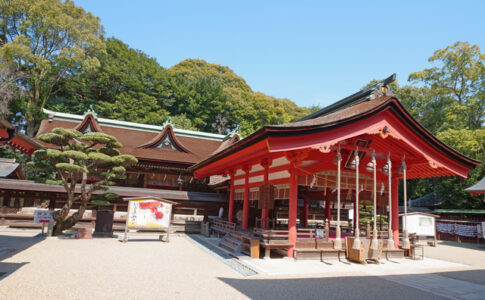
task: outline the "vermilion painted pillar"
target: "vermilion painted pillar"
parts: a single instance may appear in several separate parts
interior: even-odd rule
[[[327,189],[326,191],[325,198],[325,217],[330,223],[331,213],[330,198],[330,190]]]
[[[393,179],[392,181],[391,194],[392,192],[391,198],[392,196],[391,202],[392,206],[391,210],[392,216],[392,228],[394,240],[395,248],[398,249],[399,247],[399,204],[398,206],[399,198],[398,188],[399,180],[397,179]]]
[[[297,213],[297,205],[298,189],[297,176],[295,173],[295,169],[291,167],[290,172],[290,178],[289,201],[288,222],[289,240],[289,244],[292,244],[293,246],[290,246],[288,250],[288,257],[293,258],[294,256],[294,247],[296,245],[297,231],[296,225]]]
[[[243,171],[245,171],[245,180],[244,191],[243,210],[243,216],[242,229],[247,229],[248,227],[249,207],[249,168],[247,168]]]
[[[305,193],[304,200],[303,218],[303,227],[307,228],[308,227],[308,223],[309,207],[307,196]]]
[[[261,216],[262,220],[261,225],[262,228],[267,228],[268,226],[268,219],[269,213],[268,209],[263,208],[261,211]],[[261,164],[264,168],[264,184],[267,184],[269,181],[269,162],[266,160],[264,160]]]
[[[228,221],[231,222],[233,221],[234,200],[234,174],[231,174],[230,187],[230,195],[228,213]]]

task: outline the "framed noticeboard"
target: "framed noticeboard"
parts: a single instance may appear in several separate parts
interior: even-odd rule
[[[125,228],[125,232],[123,241],[127,241],[127,235],[128,229],[144,229],[161,230],[167,232],[167,241],[169,241],[169,235],[171,226],[172,212],[172,207],[177,203],[155,197],[143,197],[141,198],[125,198],[124,201],[129,201]]]

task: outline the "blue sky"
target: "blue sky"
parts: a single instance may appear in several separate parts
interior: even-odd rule
[[[246,80],[253,90],[282,98],[288,98],[303,106],[319,105],[325,106],[356,91],[373,79],[382,79],[395,72],[401,85],[405,84],[409,74],[431,66],[427,61],[434,51],[458,41],[466,41],[480,46],[485,53],[485,1],[357,1],[179,1],[75,0],[76,3],[100,18],[108,37],[113,36],[157,59],[160,64],[167,68],[187,58],[200,58],[212,63],[227,65]]]

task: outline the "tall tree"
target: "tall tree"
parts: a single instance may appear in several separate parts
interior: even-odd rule
[[[430,62],[438,64],[437,66],[418,72],[413,73],[409,76],[409,80],[415,83],[423,84],[428,87],[433,97],[433,101],[437,102],[447,115],[442,129],[452,128],[457,129],[463,128],[476,129],[483,127],[485,120],[485,54],[481,53],[480,48],[476,45],[471,45],[467,42],[457,42],[453,45],[436,51],[429,59]]]
[[[167,72],[158,62],[141,51],[133,49],[121,41],[115,38],[107,38],[106,43],[106,53],[99,55],[100,68],[82,74],[59,84],[59,93],[48,102],[47,106],[52,110],[81,114],[87,111],[90,106],[94,107],[99,116],[128,121],[161,125],[168,116],[168,108],[172,105],[172,101],[169,97]]]
[[[26,133],[30,136],[34,135],[42,118],[42,111],[48,99],[57,92],[54,88],[57,83],[99,66],[99,62],[96,55],[105,51],[103,39],[103,29],[97,17],[85,12],[83,8],[77,6],[70,0],[63,1],[57,0],[1,0],[0,5],[0,57],[29,76],[22,81],[27,95],[23,100],[24,104],[20,106],[26,121]]]
[[[18,85],[18,81],[25,78],[25,74],[21,72],[17,71],[6,63],[0,58],[0,118],[4,118],[10,114],[9,105],[10,101],[21,96],[23,91],[21,86]]]

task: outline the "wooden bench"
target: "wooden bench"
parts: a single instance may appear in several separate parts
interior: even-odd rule
[[[270,259],[271,258],[270,253],[272,249],[287,249],[293,246],[294,245],[287,242],[278,242],[266,243],[264,242],[260,244],[264,249],[265,247],[265,254],[264,258],[266,259]]]
[[[268,259],[270,258],[270,253],[272,249],[287,249],[295,245],[288,243],[288,230],[276,230],[268,229],[254,228],[253,233],[256,237],[259,237],[261,247],[265,248],[265,258]]]
[[[296,240],[295,255],[295,259],[299,260],[310,259],[318,259],[323,262],[325,259],[336,258],[340,260],[341,256],[345,251],[343,249],[345,249],[345,240],[342,240],[342,249],[334,249],[334,244],[332,240],[323,239],[307,238],[300,238]]]
[[[215,219],[211,221],[212,226],[211,227],[212,234],[213,233],[217,233],[218,236],[223,235],[225,235],[236,230],[236,224],[231,222],[226,221],[221,219]]]

